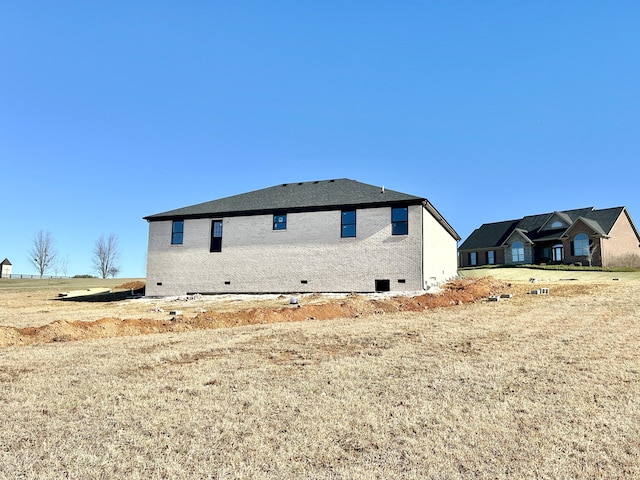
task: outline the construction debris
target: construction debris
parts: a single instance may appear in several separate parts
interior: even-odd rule
[[[84,296],[91,295],[102,294],[106,294],[111,293],[112,290],[108,288],[88,288],[84,290],[76,290],[65,292],[59,293],[57,297],[66,298],[71,298]]]
[[[529,292],[529,294],[536,295],[548,295],[549,293],[549,288],[541,288],[539,289],[533,290]]]
[[[316,321],[344,318],[361,318],[368,315],[389,314],[400,312],[422,312],[434,308],[452,307],[499,295],[507,288],[507,284],[488,277],[478,279],[456,279],[441,287],[441,292],[436,294],[426,293],[419,295],[399,295],[377,298],[370,295],[350,294],[335,298],[327,296],[325,302],[316,304],[306,301],[292,308],[288,305],[277,307],[259,307],[224,309],[210,309],[206,312],[190,314],[171,309],[171,319],[131,318],[106,317],[96,320],[86,321],[57,320],[44,325],[19,328],[8,326],[0,326],[0,347],[21,346],[61,341],[67,341],[168,332],[179,332],[200,329],[227,328],[240,326],[281,322],[304,321],[312,318]],[[162,311],[161,307],[156,304],[152,311]],[[104,308],[106,316],[113,310]],[[283,298],[292,298],[289,294]]]

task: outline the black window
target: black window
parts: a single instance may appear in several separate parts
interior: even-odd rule
[[[222,220],[214,220],[212,223],[212,230],[210,252],[221,252],[222,248]]]
[[[346,210],[342,211],[341,220],[341,237],[344,238],[352,237],[356,237],[356,210]]]
[[[392,221],[392,235],[408,235],[408,207],[401,207],[399,208],[392,208],[391,223]]]
[[[184,220],[174,220],[172,223],[172,229],[171,244],[177,245],[178,244],[183,244],[184,226]]]
[[[273,216],[273,230],[286,230],[287,226],[287,215],[285,214],[277,214]]]
[[[375,282],[375,291],[378,292],[386,292],[390,291],[390,280],[388,279],[376,279]]]

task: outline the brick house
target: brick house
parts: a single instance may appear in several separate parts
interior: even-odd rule
[[[457,245],[460,237],[427,199],[346,179],[284,184],[144,217],[149,225],[146,295],[162,296],[192,293],[342,292],[415,291],[427,289],[457,275]]]
[[[640,262],[640,236],[625,206],[598,210],[593,207],[579,209],[527,216],[520,219],[484,224],[474,231],[459,247],[459,263],[461,267],[492,264],[576,264],[610,267],[623,266],[630,262]]]

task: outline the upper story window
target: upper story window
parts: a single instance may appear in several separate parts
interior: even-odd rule
[[[176,245],[183,244],[184,228],[184,220],[174,220],[172,223],[172,227],[171,244]]]
[[[517,242],[512,245],[512,261],[515,262],[524,262],[524,246],[522,242]]]
[[[562,228],[565,225],[560,221],[555,221],[551,224],[551,228],[554,229]]]
[[[273,216],[273,230],[286,230],[287,226],[287,215],[285,214],[278,214]]]
[[[212,223],[212,234],[211,239],[210,252],[222,252],[222,220],[214,220]]]
[[[356,237],[356,210],[343,210],[341,214],[341,237],[344,238],[352,237]]]
[[[587,235],[583,233],[579,233],[581,234],[576,235],[574,239],[574,256],[589,256],[589,239]]]
[[[392,208],[391,213],[392,231],[392,235],[408,235],[408,207],[400,207],[398,208]]]

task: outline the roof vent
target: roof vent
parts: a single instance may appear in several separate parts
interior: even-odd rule
[[[332,179],[333,180],[329,180],[330,183],[332,183],[336,181]]]
[[[383,185],[381,188],[381,193],[385,194],[383,193],[385,193],[385,188]]]
[[[282,184],[282,187],[285,187],[289,185],[285,183],[286,184]]]

